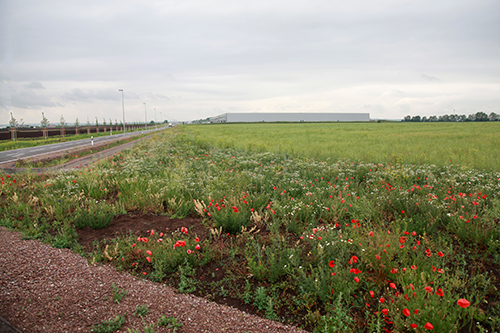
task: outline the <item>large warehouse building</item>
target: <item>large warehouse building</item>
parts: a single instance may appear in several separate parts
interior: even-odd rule
[[[227,113],[209,118],[210,123],[219,123],[250,122],[335,122],[339,121],[343,122],[364,121],[369,121],[370,119],[369,113]]]

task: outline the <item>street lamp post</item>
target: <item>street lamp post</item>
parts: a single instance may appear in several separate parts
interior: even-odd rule
[[[124,104],[124,96],[123,89],[121,89],[117,90],[122,92],[122,104],[123,120],[123,130],[124,138],[126,138],[125,125],[125,121]]]
[[[145,105],[145,128],[147,131],[147,114],[146,107],[146,103],[142,103]]]

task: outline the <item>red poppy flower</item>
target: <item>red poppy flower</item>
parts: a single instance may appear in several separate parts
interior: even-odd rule
[[[394,283],[390,283],[390,285],[389,285],[392,289],[396,289],[396,285]]]
[[[410,311],[406,308],[404,309],[403,310],[403,314],[407,317],[411,316],[410,315]]]
[[[195,242],[199,242],[200,241],[198,237],[197,236],[194,240]]]
[[[415,265],[411,265],[411,269],[414,270],[418,269],[417,268],[417,266]]]
[[[433,292],[432,291],[432,288],[430,286],[426,286],[428,287],[425,287],[425,290],[429,293]]]
[[[353,273],[357,275],[358,274],[362,272],[360,270],[355,268],[351,268],[350,271],[350,273]]]
[[[374,292],[373,291],[369,291],[371,297],[373,298],[374,296]]]
[[[332,260],[329,262],[329,266],[332,268],[336,267],[335,266],[335,264],[334,260]]]
[[[443,257],[444,256],[443,252],[439,251],[438,254],[438,256]]]
[[[416,329],[417,328],[417,324],[414,323],[410,325],[413,329]]]
[[[145,252],[151,256],[152,254],[153,253],[149,250],[148,250]]]
[[[434,328],[432,324],[428,322],[423,326],[427,329],[430,330],[432,330]]]
[[[201,247],[198,243],[195,247],[196,250],[199,250]]]
[[[382,309],[382,313],[385,315],[387,315],[389,311],[387,308],[383,308],[385,309]]]
[[[444,294],[441,288],[438,288],[436,292],[436,295],[443,297],[444,295]]]
[[[146,260],[150,263],[151,262],[151,258],[150,257],[146,257]]]
[[[470,302],[468,300],[464,299],[459,299],[457,302],[458,305],[463,308],[468,308],[466,307],[470,306]]]
[[[373,231],[370,231],[369,234],[370,237],[373,237],[374,234]]]
[[[359,283],[359,278],[357,277],[355,277],[354,280],[356,283]]]
[[[403,236],[401,237],[400,237],[399,241],[402,245],[403,244],[405,243],[407,238]]]
[[[417,309],[415,309],[414,312],[416,314],[418,314],[419,310]]]
[[[379,299],[380,303],[384,303],[385,299],[385,298],[382,297]]]

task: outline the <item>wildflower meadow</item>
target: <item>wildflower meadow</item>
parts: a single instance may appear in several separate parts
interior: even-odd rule
[[[360,159],[312,158],[306,155],[234,147],[216,147],[181,125],[87,168],[51,175],[28,172],[17,175],[1,174],[0,225],[22,231],[26,238],[38,239],[79,252],[94,263],[111,263],[119,269],[152,281],[173,285],[180,292],[192,293],[216,301],[231,299],[242,307],[269,319],[293,324],[314,332],[500,332],[499,288],[500,284],[500,171],[473,168],[469,165],[420,163],[410,164],[385,160],[364,162]],[[106,228],[114,218],[130,212],[139,212],[145,215],[166,215],[173,219],[197,218],[198,225],[187,224],[175,230],[149,230],[142,235],[130,234],[95,243],[92,252],[85,252],[77,241],[79,231],[85,228]]]

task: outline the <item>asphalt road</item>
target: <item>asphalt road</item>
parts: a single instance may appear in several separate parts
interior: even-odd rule
[[[83,140],[70,141],[46,145],[12,150],[0,152],[0,163],[6,163],[15,161],[19,159],[24,159],[46,154],[52,153],[89,145],[90,143],[90,139],[81,139]],[[112,135],[94,138],[94,144],[101,143],[112,140],[116,140],[123,137],[123,133]],[[155,129],[144,131],[140,131],[126,134],[126,137],[136,136],[145,133],[150,133],[156,131]]]

